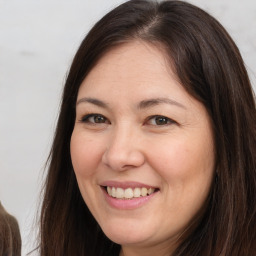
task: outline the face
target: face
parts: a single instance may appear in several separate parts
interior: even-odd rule
[[[80,87],[77,99],[76,110],[76,120],[71,140],[71,157],[75,173],[82,196],[86,204],[106,235],[115,242],[122,245],[123,250],[141,249],[158,247],[157,256],[162,249],[170,251],[176,240],[196,216],[206,201],[211,186],[215,162],[213,137],[210,119],[204,106],[199,102],[190,96],[180,84],[171,70],[162,52],[154,47],[142,42],[131,42],[117,47],[105,54],[87,76]]]

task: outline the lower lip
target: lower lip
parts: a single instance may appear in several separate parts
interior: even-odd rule
[[[102,188],[103,192],[104,195],[107,202],[111,207],[122,210],[130,210],[138,208],[148,203],[158,192],[155,192],[150,195],[142,197],[130,199],[120,199],[114,198],[109,195],[104,188]]]

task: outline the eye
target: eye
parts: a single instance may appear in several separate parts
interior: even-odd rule
[[[98,114],[87,114],[89,115],[85,115],[80,121],[84,123],[99,124],[105,123],[109,123],[108,119],[103,116],[104,115]]]
[[[173,120],[169,118],[164,116],[156,115],[157,116],[152,116],[148,118],[147,123],[151,125],[163,126],[166,125],[174,124],[177,123]]]

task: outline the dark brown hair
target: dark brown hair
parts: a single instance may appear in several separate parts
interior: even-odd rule
[[[41,255],[86,255],[90,256],[113,255],[118,255],[120,246],[112,242],[104,235],[99,226],[89,211],[80,194],[70,158],[70,140],[75,120],[75,105],[80,84],[99,59],[112,48],[124,42],[135,40],[141,40],[163,48],[172,68],[183,86],[191,95],[204,104],[212,120],[215,138],[216,156],[216,180],[213,185],[204,213],[196,225],[181,242],[173,256],[228,256],[255,255],[256,249],[256,205],[255,201],[256,193],[256,119],[255,100],[252,88],[238,48],[223,27],[211,16],[202,10],[190,4],[180,1],[164,1],[159,3],[151,1],[131,0],[119,6],[102,18],[92,29],[83,41],[75,56],[68,75],[64,89],[62,103],[54,140],[48,163],[48,174],[46,180],[41,215],[40,245],[39,246]]]
[[[0,255],[3,256],[20,256],[21,254],[21,238],[18,224],[17,220],[4,209],[1,203],[0,204]]]

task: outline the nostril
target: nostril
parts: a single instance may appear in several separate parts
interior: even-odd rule
[[[102,158],[102,162],[107,166],[113,170],[118,171],[124,171],[142,166],[144,164],[145,160],[144,154],[135,148],[131,148],[121,149],[117,150],[117,148],[111,148],[106,150],[103,155]]]

